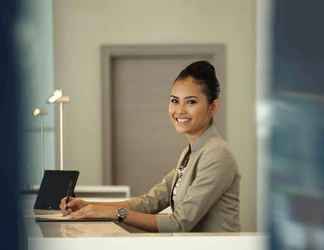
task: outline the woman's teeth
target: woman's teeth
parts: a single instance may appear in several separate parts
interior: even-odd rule
[[[179,123],[185,123],[190,121],[190,119],[188,118],[176,118],[176,121]]]

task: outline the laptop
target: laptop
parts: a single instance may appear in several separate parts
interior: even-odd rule
[[[36,200],[33,208],[35,215],[48,214],[56,213],[60,210],[59,206],[61,199],[67,196],[74,196],[74,189],[76,185],[79,174],[79,171],[71,170],[45,170],[43,177]]]
[[[104,218],[76,219],[71,218],[63,215],[59,208],[60,200],[66,196],[74,196],[74,190],[79,175],[79,171],[53,170],[45,170],[44,174],[39,190],[34,206],[34,219],[38,222],[74,222],[78,221],[82,222],[93,221],[111,221],[111,219]]]

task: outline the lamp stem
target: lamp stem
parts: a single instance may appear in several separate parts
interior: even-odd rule
[[[60,109],[60,170],[63,170],[63,103],[61,102],[59,103]]]
[[[46,163],[45,156],[45,148],[44,131],[44,121],[42,116],[41,119],[41,165],[42,163],[41,170],[41,176],[43,175],[43,171],[45,168],[45,161]]]

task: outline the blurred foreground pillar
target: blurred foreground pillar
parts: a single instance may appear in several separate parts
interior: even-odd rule
[[[275,0],[273,4],[271,77],[270,96],[270,138],[268,151],[270,171],[269,176],[270,189],[268,218],[271,232],[271,250],[287,249],[301,250],[324,249],[324,98],[324,34],[323,29],[324,17],[323,13],[324,7],[324,1],[315,1]]]

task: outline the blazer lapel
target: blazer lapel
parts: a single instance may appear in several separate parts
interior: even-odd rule
[[[176,174],[173,177],[171,188],[169,196],[169,203],[171,206],[172,212],[174,209],[174,204],[172,200],[172,196],[174,187],[177,180],[178,175],[176,170]],[[180,157],[177,163],[176,168],[177,169],[179,168],[183,158],[188,149],[188,147],[186,147],[182,152]]]

